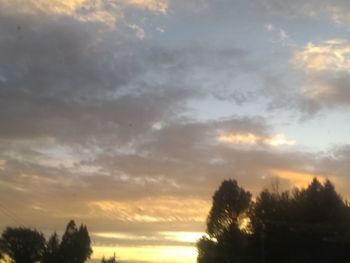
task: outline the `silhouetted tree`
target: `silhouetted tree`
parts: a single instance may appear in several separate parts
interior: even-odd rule
[[[57,233],[55,232],[49,239],[46,245],[46,246],[43,258],[43,263],[59,263],[61,262],[60,247],[60,242]]]
[[[204,236],[197,242],[198,257],[197,260],[200,263],[208,263],[217,262],[218,256],[219,255],[216,242]]]
[[[75,223],[72,219],[68,224],[65,232],[62,238],[62,241],[60,247],[60,253],[62,262],[71,263],[82,263],[89,259],[92,253],[91,242],[86,226],[82,225],[78,229]]]
[[[209,237],[204,237],[197,243],[198,253],[198,262],[203,263],[215,262],[219,263],[230,262],[244,262],[249,236],[239,228],[239,218],[247,209],[251,201],[251,194],[239,186],[235,180],[225,180],[213,196],[213,204],[207,220],[207,232]]]
[[[207,221],[207,231],[210,236],[216,238],[218,237],[234,224],[237,225],[239,216],[247,209],[250,203],[251,199],[251,194],[239,186],[235,180],[224,180],[218,190],[215,193],[213,197],[213,203]]]
[[[33,263],[41,260],[45,249],[45,239],[43,234],[35,230],[19,227],[21,228],[14,228],[8,227],[3,231],[1,239],[2,246],[2,253],[7,255],[16,263]]]
[[[249,218],[249,228],[242,232],[237,222],[240,212],[245,210],[246,206],[235,207],[232,203],[232,196],[239,196],[237,192],[222,189],[235,189],[239,188],[236,183],[223,187],[224,183],[215,194],[213,200],[213,206],[208,219],[208,232],[210,238],[203,237],[197,244],[198,250],[198,262],[203,263],[216,262],[214,263],[235,262],[243,263],[250,262],[287,263],[307,263],[311,262],[324,263],[350,263],[350,209],[348,205],[336,191],[332,183],[328,180],[323,184],[315,178],[306,189],[295,189],[291,193],[287,191],[283,192],[264,190],[257,197],[255,202],[251,202],[247,214]],[[246,200],[243,204],[249,203],[246,198],[238,198],[235,200]],[[243,196],[249,196],[247,192]],[[242,189],[240,193],[245,193]]]

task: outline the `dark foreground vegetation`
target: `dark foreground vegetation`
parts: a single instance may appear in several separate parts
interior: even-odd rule
[[[315,178],[306,189],[295,189],[291,192],[280,192],[276,186],[271,190],[263,190],[254,202],[250,193],[239,186],[235,180],[224,181],[213,197],[213,204],[207,220],[207,236],[201,238],[197,244],[199,254],[198,263],[256,263],[260,262],[265,263],[350,263],[350,207],[335,190],[331,182],[327,180],[323,185]]]
[[[7,227],[3,232],[0,241],[0,259],[6,259],[6,262],[23,263],[32,263],[36,262],[45,263],[83,263],[89,259],[92,253],[91,242],[87,228],[85,225],[76,226],[75,222],[72,220],[68,223],[61,240],[59,238],[56,232],[51,235],[47,241],[43,234],[39,231],[23,227],[15,228]],[[115,257],[108,259],[103,258],[101,263],[116,263]]]

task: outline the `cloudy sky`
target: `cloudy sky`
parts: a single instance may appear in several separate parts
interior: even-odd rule
[[[205,229],[205,219],[211,204],[211,196],[223,179],[234,178],[254,195],[278,177],[282,187],[305,186],[314,176],[331,179],[343,196],[350,198],[350,111],[350,38],[350,2],[346,0],[250,0],[0,0],[0,227],[21,225],[38,228],[48,234],[56,230],[61,233],[70,218],[87,225],[94,243],[93,263],[116,252],[118,258],[130,262],[195,262],[196,250],[193,244]]]

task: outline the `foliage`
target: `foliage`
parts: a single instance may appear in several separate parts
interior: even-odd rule
[[[198,251],[198,262],[201,263],[210,263],[215,262],[218,258],[218,251],[216,242],[204,236],[198,241],[197,245]]]
[[[208,218],[208,224],[218,226],[220,231],[214,231],[215,235],[211,235],[212,239],[202,238],[197,245],[199,253],[198,258],[198,263],[215,262],[255,262],[259,261],[273,263],[307,263],[311,262],[326,263],[332,262],[341,263],[350,262],[350,209],[347,204],[335,190],[332,184],[328,179],[323,185],[315,178],[306,189],[295,189],[291,193],[287,191],[281,192],[264,189],[256,199],[247,206],[242,206],[242,198],[233,199],[232,196],[237,196],[237,184],[229,190],[223,191],[221,186],[214,196],[213,201],[213,207]],[[250,223],[249,231],[242,230],[237,223],[237,215],[246,212],[247,219]],[[224,217],[232,217],[222,221],[221,217],[213,217],[213,210],[223,212]],[[224,196],[231,196],[231,198],[217,198],[219,192],[225,192]],[[213,208],[218,204],[225,209]],[[208,235],[212,228],[208,225]],[[240,188],[243,193],[247,193]],[[221,222],[230,222],[224,224]],[[240,210],[235,207],[240,207]]]
[[[1,245],[2,253],[8,255],[14,262],[19,263],[32,263],[36,262],[41,259],[44,252],[45,246],[45,240],[44,235],[36,230],[32,230],[27,228],[15,228],[7,227],[2,234],[1,241]]]
[[[78,229],[75,224],[75,223],[72,219],[68,224],[61,243],[56,233],[52,234],[47,242],[46,242],[43,234],[35,230],[32,230],[28,228],[6,228],[0,240],[0,258],[7,256],[15,263],[32,263],[36,262],[49,263],[83,263],[88,259],[89,259],[92,253],[90,237],[86,225],[81,225]]]
[[[43,258],[43,263],[59,263],[61,262],[60,247],[60,241],[56,232],[55,232],[49,239],[47,243]]]
[[[60,253],[62,262],[69,263],[82,263],[89,259],[92,253],[91,242],[86,226],[82,225],[78,229],[75,223],[72,219],[68,224],[65,232],[62,238],[62,241],[60,247]]]
[[[235,180],[225,180],[221,185],[215,193],[213,197],[213,204],[208,217],[207,222],[207,232],[211,237],[216,238],[223,234],[232,224],[237,225],[239,216],[247,209],[250,203],[251,198],[251,194],[239,186]]]

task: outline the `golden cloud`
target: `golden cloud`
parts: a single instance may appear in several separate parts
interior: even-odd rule
[[[286,139],[284,134],[279,133],[271,137],[267,137],[256,135],[252,133],[232,133],[228,134],[223,134],[218,137],[218,141],[223,142],[235,144],[244,144],[248,145],[259,144],[263,144],[273,146],[288,145],[292,145],[296,144],[296,141]]]
[[[88,204],[91,210],[91,214],[103,214],[107,217],[114,218],[125,221],[138,222],[174,222],[185,221],[204,222],[209,211],[210,207],[210,203],[199,199],[183,199],[176,197],[161,197],[156,199],[152,198],[145,198],[141,200],[131,201],[116,201],[108,200],[94,201]]]
[[[343,39],[331,39],[318,44],[308,43],[306,47],[296,52],[293,61],[296,68],[301,69],[306,75],[308,82],[306,86],[302,88],[301,93],[304,96],[313,99],[320,99],[326,101],[330,101],[341,102],[342,100],[347,101],[347,92],[342,86],[345,80],[343,78],[350,73],[350,41]]]
[[[347,40],[341,39],[333,39],[331,40],[325,41],[317,45],[312,43],[308,43],[306,47],[302,50],[296,52],[294,59],[294,63],[297,67],[302,69],[307,72],[314,72],[327,70],[340,71],[350,71],[350,61],[349,57],[350,53],[350,44]]]
[[[82,7],[86,0],[68,0],[64,1],[56,0],[29,0],[25,1],[17,0],[0,0],[0,4],[3,6],[16,8],[18,12],[19,11],[27,13],[34,13],[40,11],[51,13],[64,14],[71,14],[75,12],[78,8]]]
[[[85,21],[101,22],[109,26],[114,26],[115,24],[121,16],[123,8],[131,6],[131,7],[142,8],[156,12],[165,14],[167,10],[168,6],[167,2],[164,0],[118,0],[120,1],[112,0],[107,1],[99,0],[28,0],[24,1],[20,0],[0,0],[0,5],[5,7],[14,9],[18,12],[33,14],[42,13],[46,13],[58,15],[65,15],[73,17],[78,20]]]

